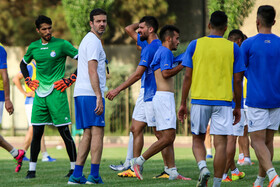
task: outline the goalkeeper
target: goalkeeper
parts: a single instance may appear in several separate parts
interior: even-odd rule
[[[51,19],[45,16],[39,16],[35,22],[37,33],[40,35],[41,39],[31,43],[20,64],[21,71],[29,88],[36,92],[33,104],[31,121],[33,128],[33,138],[31,144],[29,169],[26,178],[28,179],[35,178],[37,160],[40,149],[40,144],[45,125],[53,125],[58,128],[60,134],[64,141],[70,161],[70,172],[65,176],[69,177],[73,172],[75,165],[77,155],[76,152],[76,148],[69,129],[68,125],[71,124],[70,117],[69,107],[66,92],[63,91],[75,82],[76,78],[76,73],[72,74],[69,79],[64,79],[66,57],[68,56],[74,59],[77,59],[78,50],[71,45],[68,41],[52,37],[52,23]],[[33,58],[37,63],[37,80],[32,80],[29,76],[27,68],[27,64],[31,62]]]

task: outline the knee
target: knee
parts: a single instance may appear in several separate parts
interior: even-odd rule
[[[136,136],[142,133],[142,129],[138,127],[134,126],[131,126],[131,129],[130,129],[133,134],[133,136]]]
[[[154,133],[157,139],[159,140],[161,137],[161,133],[157,132],[159,131],[154,131]]]

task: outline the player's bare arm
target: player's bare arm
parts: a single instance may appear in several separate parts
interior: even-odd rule
[[[186,101],[188,96],[191,85],[192,79],[192,68],[186,67],[186,70],[184,78],[182,90],[181,105],[178,112],[178,119],[183,123],[184,123],[184,119],[186,119],[187,111]]]
[[[234,108],[233,114],[235,118],[234,123],[234,125],[238,123],[240,121],[241,117],[241,111],[240,113],[241,105],[242,89],[242,83],[243,73],[245,72],[238,72],[240,73],[235,73],[233,76],[234,81],[233,82],[234,91],[234,95],[236,103],[235,110]]]
[[[125,29],[126,33],[135,41],[137,42],[137,34],[136,30],[138,29],[139,25],[139,23],[133,23],[133,24],[126,26]]]
[[[7,111],[9,114],[9,115],[13,114],[14,110],[13,104],[12,103],[10,99],[10,93],[9,80],[8,76],[7,69],[0,69],[0,73],[2,77],[4,90],[5,98],[5,107]]]
[[[119,86],[113,90],[109,91],[106,96],[109,100],[113,100],[114,98],[115,97],[123,90],[127,88],[132,85],[141,78],[146,69],[146,67],[144,66],[138,66],[135,72],[123,83]]]
[[[96,106],[95,110],[94,110],[97,115],[101,115],[103,112],[104,106],[103,106],[101,90],[99,85],[99,78],[97,73],[97,69],[98,63],[96,60],[91,60],[89,61],[88,62],[88,66],[89,76],[92,88],[93,88],[94,92],[96,95],[97,100],[96,101]]]

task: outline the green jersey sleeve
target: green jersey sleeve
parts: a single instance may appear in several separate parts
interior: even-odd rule
[[[26,53],[23,58],[24,62],[28,64],[32,61],[33,57],[32,50],[33,46],[32,48],[32,43],[28,48],[27,52]]]
[[[74,47],[73,46],[71,43],[65,40],[64,39],[64,44],[63,51],[65,55],[70,57],[74,59],[77,59],[78,55],[78,50]]]

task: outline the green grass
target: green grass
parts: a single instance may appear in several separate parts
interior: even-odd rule
[[[191,150],[190,148],[175,148],[176,164],[179,172],[184,176],[192,178],[192,181],[170,181],[167,179],[152,179],[152,177],[162,172],[163,168],[163,164],[160,153],[158,154],[146,162],[144,166],[144,170],[143,174],[144,180],[140,181],[135,178],[122,178],[117,176],[117,172],[111,170],[108,166],[111,164],[119,164],[120,161],[123,161],[126,155],[126,148],[105,148],[103,152],[102,161],[100,171],[102,178],[105,183],[103,186],[150,186],[195,186],[198,178],[199,172]],[[37,166],[36,179],[25,179],[26,173],[28,169],[28,162],[24,162],[22,169],[19,174],[14,172],[15,164],[12,160],[11,155],[3,149],[0,149],[0,187],[23,186],[67,186],[68,179],[64,177],[70,168],[67,154],[65,149],[59,150],[51,148],[47,150],[51,156],[58,159],[53,163],[46,163],[39,160]],[[245,172],[246,176],[244,179],[230,183],[223,183],[222,186],[243,187],[252,186],[258,172],[258,163],[256,159],[255,154],[251,151],[252,161],[256,163],[251,166],[247,166],[239,167],[240,170]],[[212,174],[207,186],[212,186],[213,180],[213,159],[207,161],[208,163],[208,167]],[[275,157],[274,165],[276,170],[280,168],[279,150],[275,148]],[[90,171],[90,161],[88,157],[84,171],[85,176],[88,176]],[[268,185],[268,180],[267,178],[264,185]],[[41,155],[39,155],[39,159],[41,159]],[[29,158],[29,151],[27,155]]]

